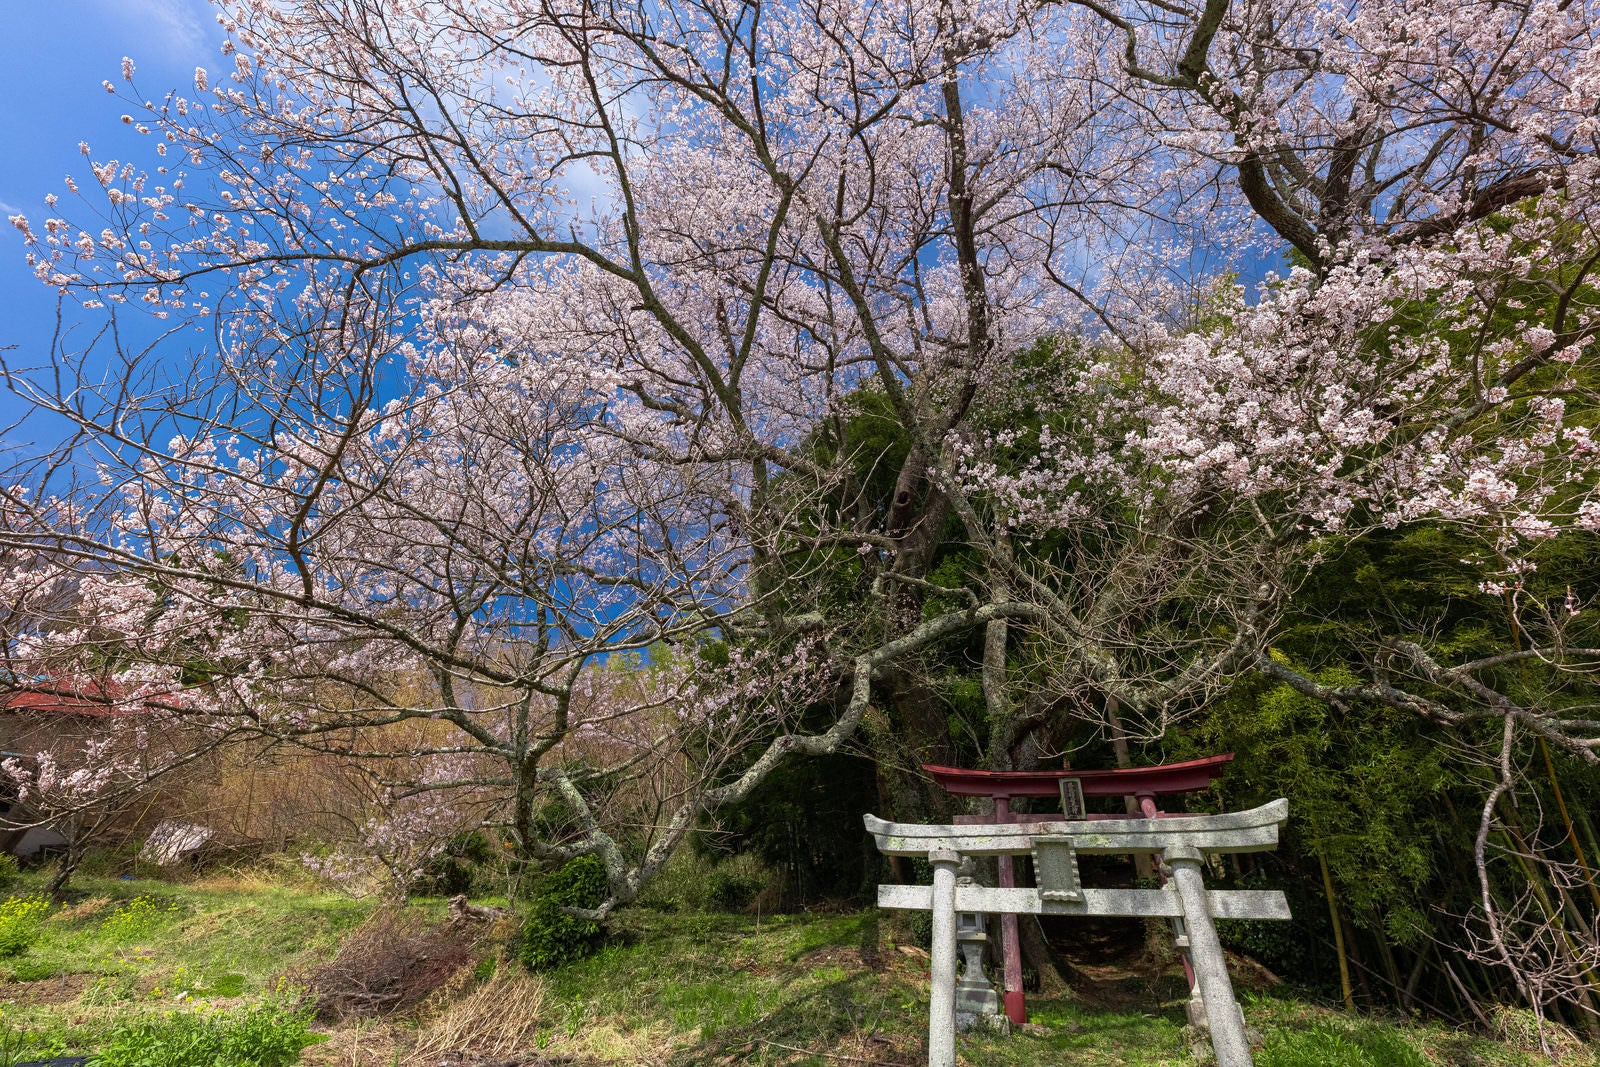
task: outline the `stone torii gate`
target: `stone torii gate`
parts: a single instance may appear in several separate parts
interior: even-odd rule
[[[1193,968],[1219,1067],[1253,1067],[1243,1018],[1232,988],[1213,919],[1290,919],[1288,904],[1281,891],[1205,889],[1201,869],[1206,855],[1272,850],[1289,811],[1286,799],[1247,811],[1208,816],[937,825],[897,824],[866,815],[865,824],[883,855],[927,858],[934,870],[932,886],[879,885],[879,907],[931,910],[933,923],[928,1067],[955,1067],[956,926],[958,912],[1182,918],[1186,925]],[[1156,853],[1169,874],[1167,884],[1161,889],[1090,888],[1080,885],[1077,854]],[[964,856],[1033,856],[1038,885],[1034,888],[957,886],[956,871]]]
[[[1230,752],[1207,757],[1162,765],[1097,770],[981,771],[926,764],[922,766],[950,796],[990,798],[992,807],[991,815],[956,816],[954,822],[977,824],[1032,821],[1044,817],[1014,812],[1013,801],[1018,798],[1062,798],[1065,819],[1112,819],[1121,817],[1086,812],[1084,797],[1124,797],[1129,804],[1128,815],[1150,818],[1166,817],[1158,806],[1158,796],[1201,791],[1222,774],[1235,755]],[[1027,1021],[1021,981],[1022,965],[1016,914],[1001,915],[1002,992],[1004,1012],[1014,1025]],[[997,859],[999,886],[1014,887],[1014,866],[1010,855]],[[1190,986],[1195,981],[1187,952],[1179,949]]]

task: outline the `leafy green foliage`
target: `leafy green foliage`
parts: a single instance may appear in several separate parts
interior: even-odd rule
[[[1421,734],[1414,719],[1380,708],[1341,714],[1323,703],[1282,686],[1242,686],[1217,713],[1228,717],[1225,742],[1240,753],[1238,770],[1262,800],[1287,795],[1293,814],[1293,832],[1304,851],[1327,862],[1352,913],[1374,922],[1385,916],[1390,936],[1400,943],[1412,942],[1426,927],[1427,917],[1419,910],[1418,892],[1433,870],[1431,827],[1425,813],[1437,805],[1438,793],[1451,782],[1440,748]],[[1313,673],[1325,685],[1353,684],[1356,679],[1340,667]]]
[[[118,1025],[91,1064],[95,1067],[284,1067],[297,1061],[303,1048],[314,1040],[310,1032],[310,1014],[288,999],[274,999],[228,1011],[175,1012],[129,1019]]]
[[[1237,758],[1217,790],[1221,806],[1234,810],[1286,795],[1292,806],[1281,850],[1270,856],[1239,860],[1245,875],[1237,884],[1284,889],[1296,918],[1288,924],[1229,924],[1228,940],[1299,984],[1329,986],[1337,961],[1320,863],[1326,863],[1344,921],[1346,942],[1374,997],[1398,1001],[1408,973],[1420,966],[1414,1002],[1447,1012],[1458,1003],[1454,984],[1424,959],[1435,943],[1452,944],[1460,935],[1455,919],[1476,907],[1477,879],[1469,861],[1489,770],[1462,752],[1499,741],[1498,722],[1452,730],[1376,703],[1351,702],[1336,708],[1256,677],[1237,684],[1228,696],[1174,731],[1155,761],[1232,750]],[[1326,686],[1392,681],[1456,708],[1461,694],[1428,686],[1389,652],[1395,640],[1415,641],[1447,665],[1516,652],[1526,639],[1504,599],[1483,593],[1470,559],[1478,549],[1463,532],[1420,523],[1347,543],[1330,539],[1273,642],[1272,656]],[[1516,804],[1506,802],[1500,816],[1511,825],[1496,841],[1510,855],[1534,849],[1571,859],[1574,839],[1595,853],[1587,814],[1600,800],[1600,773],[1555,750],[1551,760],[1575,826],[1567,834],[1541,751],[1527,740],[1515,756],[1527,773]],[[1560,614],[1569,587],[1580,600],[1594,596],[1600,574],[1600,538],[1577,534],[1540,543],[1523,596]],[[1561,708],[1593,699],[1590,684],[1531,661],[1480,672],[1480,680],[1520,704]],[[1511,896],[1525,892],[1538,873],[1508,862],[1491,869]],[[1600,634],[1588,612],[1566,622],[1568,642],[1590,645]],[[1544,820],[1519,817],[1519,810],[1545,812]]]
[[[38,938],[41,926],[50,908],[49,902],[39,897],[14,897],[0,903],[0,956],[15,956],[27,951]]]
[[[1223,933],[1231,946],[1246,951],[1279,973],[1307,986],[1327,986],[1335,980],[1337,957],[1326,948],[1334,941],[1320,865],[1326,863],[1341,905],[1351,921],[1392,945],[1418,946],[1442,920],[1428,905],[1441,898],[1436,886],[1452,859],[1441,854],[1441,843],[1450,840],[1448,792],[1458,784],[1442,748],[1421,721],[1385,707],[1360,706],[1339,710],[1282,686],[1256,680],[1238,685],[1181,737],[1180,754],[1233,750],[1236,759],[1220,786],[1225,808],[1246,808],[1281,796],[1289,798],[1291,817],[1280,853],[1248,862],[1237,886],[1286,890],[1295,916],[1291,923],[1228,923]],[[1314,670],[1300,667],[1325,685],[1347,684],[1353,677],[1340,665]]]
[[[452,896],[459,894],[471,894],[495,856],[487,836],[479,830],[458,835],[449,842],[441,853],[429,860],[420,876],[412,881],[408,891],[413,895]]]
[[[730,911],[742,910],[750,905],[762,888],[762,881],[756,874],[738,870],[719,868],[712,873],[705,886],[707,897],[712,906],[719,910]]]
[[[561,909],[568,907],[594,908],[605,898],[607,886],[604,864],[595,856],[580,856],[548,875],[540,884],[530,902],[521,935],[520,958],[529,969],[547,969],[592,955],[604,942],[604,930],[597,922],[572,916]]]

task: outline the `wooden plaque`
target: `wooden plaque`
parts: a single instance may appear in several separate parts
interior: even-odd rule
[[[1059,783],[1064,819],[1068,821],[1080,821],[1086,818],[1087,813],[1081,780],[1076,778],[1062,778]]]

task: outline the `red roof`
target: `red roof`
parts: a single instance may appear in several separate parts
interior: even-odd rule
[[[0,706],[3,710],[34,712],[44,714],[106,717],[141,713],[146,710],[144,703],[148,695],[130,699],[123,694],[118,686],[104,686],[92,679],[56,679],[40,682],[32,687],[15,689],[0,698]]]
[[[1085,796],[1131,796],[1191,792],[1203,789],[1223,772],[1235,755],[1230,752],[1205,758],[1154,766],[1081,771],[1073,770],[1021,772],[1004,772],[969,770],[932,765],[922,765],[943,788],[953,795],[998,797],[1057,796],[1061,779],[1078,779]]]

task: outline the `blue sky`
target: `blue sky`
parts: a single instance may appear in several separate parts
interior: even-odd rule
[[[122,124],[119,116],[132,110],[125,100],[107,95],[101,83],[108,79],[123,89],[121,57],[132,57],[137,68],[135,86],[146,99],[158,100],[170,89],[191,88],[196,65],[215,71],[232,65],[220,55],[223,33],[207,0],[0,0],[0,98],[7,102],[0,110],[0,218],[22,211],[35,220],[45,217],[44,195],[64,192],[63,177],[72,172],[86,190],[94,187],[78,142],[89,141],[97,160],[110,157],[154,165],[153,143]],[[35,280],[24,262],[20,234],[0,221],[0,347],[14,347],[5,358],[14,363],[33,364],[47,352],[55,322],[55,294]],[[0,427],[11,422],[23,411],[17,399],[0,387]],[[71,218],[70,199],[63,195],[62,213]],[[1246,269],[1247,281],[1260,273]]]
[[[0,0],[0,98],[7,102],[0,110],[0,214],[25,213],[35,220],[44,217],[46,193],[64,194],[63,176],[88,174],[77,144],[88,140],[98,159],[109,156],[141,162],[154,159],[151,141],[128,130],[119,121],[128,104],[106,94],[100,83],[108,79],[119,85],[122,56],[135,60],[137,89],[148,99],[159,99],[169,89],[191,86],[195,66],[221,69],[221,30],[205,0]],[[17,346],[6,358],[27,363],[48,350],[56,310],[55,294],[35,280],[24,263],[21,236],[7,224],[0,236],[0,346]],[[9,423],[21,412],[17,399],[0,389],[0,422]]]

